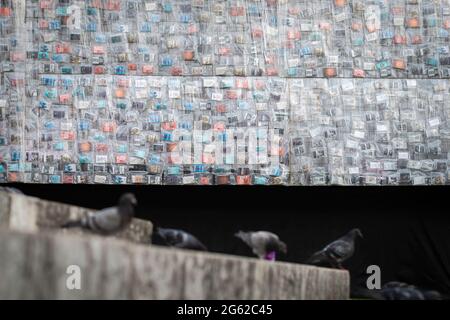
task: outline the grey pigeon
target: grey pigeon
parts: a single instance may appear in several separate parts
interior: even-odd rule
[[[126,193],[121,196],[117,206],[103,209],[96,212],[91,212],[86,216],[79,220],[69,222],[62,226],[64,228],[68,228],[79,227],[93,231],[95,233],[106,235],[114,234],[123,230],[129,225],[134,215],[135,208],[137,205],[137,201],[133,193]]]
[[[20,190],[16,188],[12,187],[6,187],[0,186],[0,191],[7,192],[5,193],[19,194],[23,195],[24,193]]]
[[[363,288],[353,288],[352,293],[352,297],[359,298],[367,298],[377,300],[442,300],[443,296],[439,292],[431,290],[423,290],[411,285],[405,283],[393,281],[385,284],[380,290],[371,290]]]
[[[342,237],[329,244],[323,249],[315,253],[308,259],[307,263],[309,264],[323,266],[330,266],[333,268],[339,268],[343,270],[342,263],[353,256],[355,249],[355,241],[356,237],[363,237],[361,231],[358,229],[353,229]]]
[[[425,300],[425,299],[422,293],[418,290],[413,288],[408,288],[396,287],[394,288],[390,288],[382,289],[381,292],[385,300]]]
[[[285,243],[281,241],[277,235],[273,233],[267,231],[247,232],[240,231],[234,235],[240,239],[244,242],[252,249],[253,253],[261,259],[270,260],[272,261],[276,259],[276,253],[281,252],[285,254],[287,253],[287,247]]]
[[[439,292],[431,290],[424,290],[420,289],[413,285],[410,285],[406,283],[393,281],[393,282],[386,283],[380,291],[385,300],[440,300],[443,298]]]
[[[202,251],[207,251],[206,246],[201,243],[196,237],[182,230],[161,228],[157,228],[156,232],[164,241],[167,246],[183,249],[186,249]]]

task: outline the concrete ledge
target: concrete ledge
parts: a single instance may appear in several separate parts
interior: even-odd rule
[[[14,230],[30,232],[36,232],[44,230],[52,229],[56,232],[67,233],[76,233],[80,234],[89,233],[79,229],[61,230],[60,226],[71,219],[78,219],[90,212],[95,210],[65,204],[56,202],[48,201],[33,197],[0,191],[0,227],[5,227]],[[140,243],[149,243],[152,232],[152,222],[135,218],[127,229],[117,235],[117,237]]]
[[[287,263],[273,263],[247,258],[164,248],[155,246],[148,246],[114,238],[87,235],[42,233],[27,233],[4,229],[0,233],[0,299],[251,299],[349,299],[349,273],[346,271],[327,269]],[[81,290],[68,290],[66,286],[68,265],[78,265],[81,269]]]

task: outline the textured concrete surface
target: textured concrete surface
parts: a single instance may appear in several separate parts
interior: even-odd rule
[[[17,194],[8,193],[0,191],[0,226],[6,227],[13,230],[32,232],[37,232],[41,230],[53,229],[55,232],[68,233],[88,233],[79,229],[71,229],[63,230],[59,227],[70,219],[78,219],[89,212],[94,210],[50,201],[46,201],[41,199]],[[116,236],[122,238],[141,243],[149,243],[152,232],[152,226],[151,222],[135,218],[127,229]],[[111,206],[116,205],[111,202]]]
[[[164,248],[133,243],[126,240],[89,235],[65,234],[49,232],[33,233],[0,229],[0,299],[347,299],[349,295],[349,272],[285,263],[273,263],[247,258]],[[81,275],[81,290],[68,290],[65,283],[69,276],[66,272],[69,265],[76,265],[80,267]]]

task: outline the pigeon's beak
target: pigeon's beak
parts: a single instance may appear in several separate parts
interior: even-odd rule
[[[358,231],[358,235],[363,239],[364,237],[361,231]]]

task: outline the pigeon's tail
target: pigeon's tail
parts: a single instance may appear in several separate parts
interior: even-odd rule
[[[82,220],[72,220],[65,223],[60,227],[65,229],[69,228],[80,228],[84,226],[84,224]]]
[[[287,254],[287,246],[283,241],[279,240],[278,243],[278,250],[283,253],[286,254]]]
[[[184,243],[179,244],[175,245],[176,248],[185,249],[195,250],[200,251],[208,251],[207,247],[197,239],[191,239],[191,240]]]
[[[200,242],[200,249],[199,247],[200,251],[204,251],[207,252],[208,250],[208,248],[204,244]]]
[[[329,261],[328,257],[324,251],[320,251],[315,253],[305,262],[308,264],[314,265],[318,265],[326,263]]]
[[[208,251],[207,247],[201,242],[198,239],[196,242],[195,249],[199,251]]]

